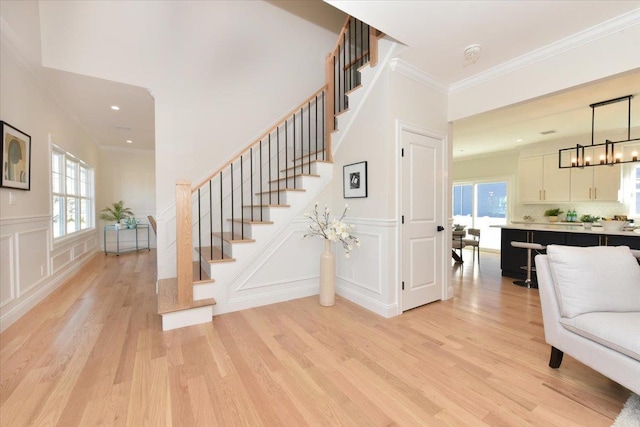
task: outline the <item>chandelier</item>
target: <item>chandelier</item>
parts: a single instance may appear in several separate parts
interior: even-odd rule
[[[631,101],[633,94],[621,97],[592,104],[591,103],[592,115],[591,145],[584,145],[578,144],[574,147],[559,150],[559,168],[578,168],[609,165],[638,162],[638,154],[640,150],[640,138],[631,139]],[[595,118],[595,112],[596,108],[624,101],[628,102],[627,133],[627,139],[623,140],[613,141],[607,139],[604,143],[595,144],[594,132]]]

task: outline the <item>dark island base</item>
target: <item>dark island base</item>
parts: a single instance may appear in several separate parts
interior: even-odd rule
[[[547,246],[553,244],[585,247],[602,245],[615,246],[623,245],[640,250],[640,236],[627,236],[569,232],[563,231],[547,231],[513,228],[501,228],[501,264],[502,276],[516,279],[523,282],[526,278],[526,272],[522,268],[527,265],[527,250],[519,248],[511,247],[511,241],[532,242]],[[533,251],[533,259],[539,253],[547,253],[544,251]],[[532,282],[537,283],[534,270],[532,272]],[[535,267],[535,261],[532,262]]]

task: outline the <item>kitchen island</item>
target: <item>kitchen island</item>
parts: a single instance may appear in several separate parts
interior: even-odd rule
[[[582,224],[570,223],[536,223],[514,222],[509,225],[496,226],[501,228],[501,264],[502,276],[512,277],[518,279],[526,278],[526,272],[521,268],[527,264],[526,250],[512,247],[510,242],[515,241],[536,243],[546,246],[552,244],[575,246],[628,246],[632,249],[640,250],[640,234],[634,231],[613,231],[605,230],[601,227],[595,226],[591,229],[585,229]]]

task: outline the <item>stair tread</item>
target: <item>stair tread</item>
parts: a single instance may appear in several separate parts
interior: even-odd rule
[[[360,89],[362,86],[362,84],[358,84],[358,85],[354,87],[348,91],[345,92],[345,95],[348,95],[352,93],[358,89]],[[357,70],[359,71],[363,66],[362,66]]]
[[[320,177],[320,175],[318,174],[314,174],[305,173],[301,174],[298,174],[287,177],[283,177],[278,179],[269,181],[269,184],[276,183],[280,181],[284,181],[295,178],[300,177]]]
[[[164,314],[188,309],[215,305],[216,303],[215,299],[211,298],[189,302],[185,304],[178,304],[178,293],[177,278],[169,278],[167,279],[162,279],[158,281],[159,288],[158,297],[158,314]]]
[[[300,154],[300,156],[293,159],[294,162],[304,159],[317,154],[321,154],[325,152],[325,149],[320,149],[322,150],[318,150],[304,154]],[[322,159],[317,159],[320,160],[324,160]]]
[[[193,264],[193,280],[194,284],[213,283],[216,281],[210,278],[208,274],[205,270],[200,268],[201,267],[199,261],[193,261],[192,266]],[[203,274],[200,277],[200,271]]]
[[[285,172],[285,171],[299,168],[303,167],[307,167],[311,163],[323,163],[332,164],[333,162],[326,160],[315,159],[302,164],[296,164],[298,165],[288,167],[284,169],[281,169],[280,172]]]
[[[231,232],[225,232],[222,234],[222,238],[225,242],[232,243],[252,243],[256,241],[253,239],[247,238],[245,237],[244,239],[239,235],[237,233],[233,236]],[[220,238],[221,236],[219,232],[215,232],[211,234],[216,237]]]
[[[255,195],[259,195],[272,193],[276,193],[280,191],[287,191],[298,192],[302,192],[306,191],[305,189],[293,188],[280,188],[282,189],[271,190],[255,193]]]
[[[225,254],[225,258],[222,257],[222,253],[220,249],[216,247],[213,248],[213,258],[211,255],[211,247],[194,248],[199,252],[202,257],[210,263],[231,262],[235,262],[235,259],[226,255]]]
[[[265,207],[282,208],[288,208],[291,206],[288,204],[264,204],[260,205],[256,204],[257,205],[244,205],[243,208],[261,208]]]
[[[273,221],[262,221],[246,219],[239,219],[235,218],[237,219],[227,219],[227,221],[240,222],[240,223],[256,225],[268,225],[273,224]]]

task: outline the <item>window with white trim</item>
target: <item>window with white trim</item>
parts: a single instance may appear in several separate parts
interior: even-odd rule
[[[52,224],[54,239],[68,235],[94,226],[93,208],[94,204],[93,197],[94,193],[93,170],[89,165],[67,152],[56,146],[52,146],[52,153]]]

